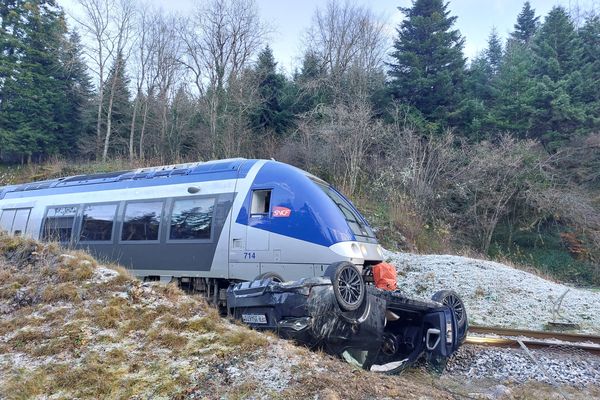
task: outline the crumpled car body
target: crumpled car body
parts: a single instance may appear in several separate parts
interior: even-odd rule
[[[298,281],[278,283],[267,279],[239,283],[229,288],[227,301],[229,314],[256,329],[275,330],[281,337],[288,338],[312,348],[318,348],[341,357],[349,362],[365,369],[392,373],[399,372],[423,357],[433,366],[445,365],[444,361],[457,350],[467,336],[466,312],[462,323],[452,308],[437,301],[421,301],[410,299],[398,291],[385,291],[367,284],[365,299],[356,311],[344,311],[337,303],[331,279],[327,277],[302,279]]]

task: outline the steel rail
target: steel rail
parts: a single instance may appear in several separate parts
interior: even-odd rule
[[[479,345],[498,347],[505,347],[520,348],[520,342],[531,348],[541,348],[556,347],[576,349],[600,355],[600,336],[546,331],[535,331],[506,328],[493,327],[471,326],[467,337],[464,343]]]

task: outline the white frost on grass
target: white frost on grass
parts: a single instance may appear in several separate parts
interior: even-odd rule
[[[286,389],[295,376],[295,370],[299,368],[301,369],[300,365],[304,358],[296,352],[293,346],[289,343],[281,341],[270,341],[266,351],[263,347],[255,353],[258,358],[257,360],[250,357],[242,360],[236,365],[231,365],[226,368],[228,375],[235,381],[253,381],[258,383],[263,390],[270,392],[280,392]],[[263,398],[269,398],[272,396],[267,396]]]
[[[448,289],[456,291],[462,298],[465,303],[470,322],[477,325],[510,327],[523,329],[542,330],[547,323],[553,321],[552,310],[559,297],[568,289],[570,290],[563,299],[560,312],[564,319],[559,318],[555,322],[570,322],[579,324],[583,332],[600,334],[600,294],[589,290],[572,288],[565,285],[552,282],[527,272],[494,262],[449,255],[423,255],[386,252],[385,256],[398,269],[398,288],[408,295],[429,299],[437,290]]]
[[[119,272],[113,269],[108,268],[101,266],[97,266],[94,270],[92,278],[92,282],[97,284],[98,283],[105,283],[111,280],[117,276]]]

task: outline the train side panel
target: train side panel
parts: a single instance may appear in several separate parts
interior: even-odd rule
[[[72,240],[63,244],[90,250],[97,258],[118,262],[139,276],[169,276],[212,277],[227,278],[228,256],[222,251],[217,251],[221,236],[229,237],[228,221],[234,199],[234,192],[237,179],[222,180],[199,182],[188,182],[179,184],[119,189],[111,189],[74,193],[42,194],[21,198],[3,199],[0,203],[0,207],[5,211],[12,208],[18,209],[31,208],[27,229],[23,234],[36,239],[41,239],[42,225],[45,216],[57,209],[66,212],[74,210],[71,228]],[[172,238],[170,216],[177,201],[183,201],[190,199],[203,200],[212,205],[212,217],[210,238],[194,240],[178,240]],[[125,208],[130,206],[134,208],[155,207],[160,221],[158,236],[152,240],[127,240],[123,231]],[[109,241],[80,241],[84,205],[112,205],[115,212]],[[198,193],[193,195],[188,192],[190,185],[200,189]]]

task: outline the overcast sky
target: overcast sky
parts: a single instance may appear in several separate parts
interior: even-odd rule
[[[273,31],[268,41],[280,66],[289,73],[298,65],[302,53],[304,33],[310,24],[315,9],[324,4],[325,0],[256,0],[263,18]],[[523,6],[524,0],[450,0],[451,14],[458,17],[456,25],[466,39],[464,51],[466,56],[471,58],[486,47],[486,41],[493,26],[502,37],[506,37],[513,28],[517,16]],[[391,39],[395,34],[395,29],[403,17],[396,7],[408,7],[412,4],[411,0],[355,0],[355,3],[370,7],[376,15],[386,22]],[[578,3],[581,9],[591,9],[593,4],[598,5],[599,0],[529,0],[538,15],[545,16],[554,5],[561,5],[568,9],[572,8]],[[152,0],[165,11],[189,12],[197,0]],[[69,13],[74,11],[75,0],[57,0]]]

